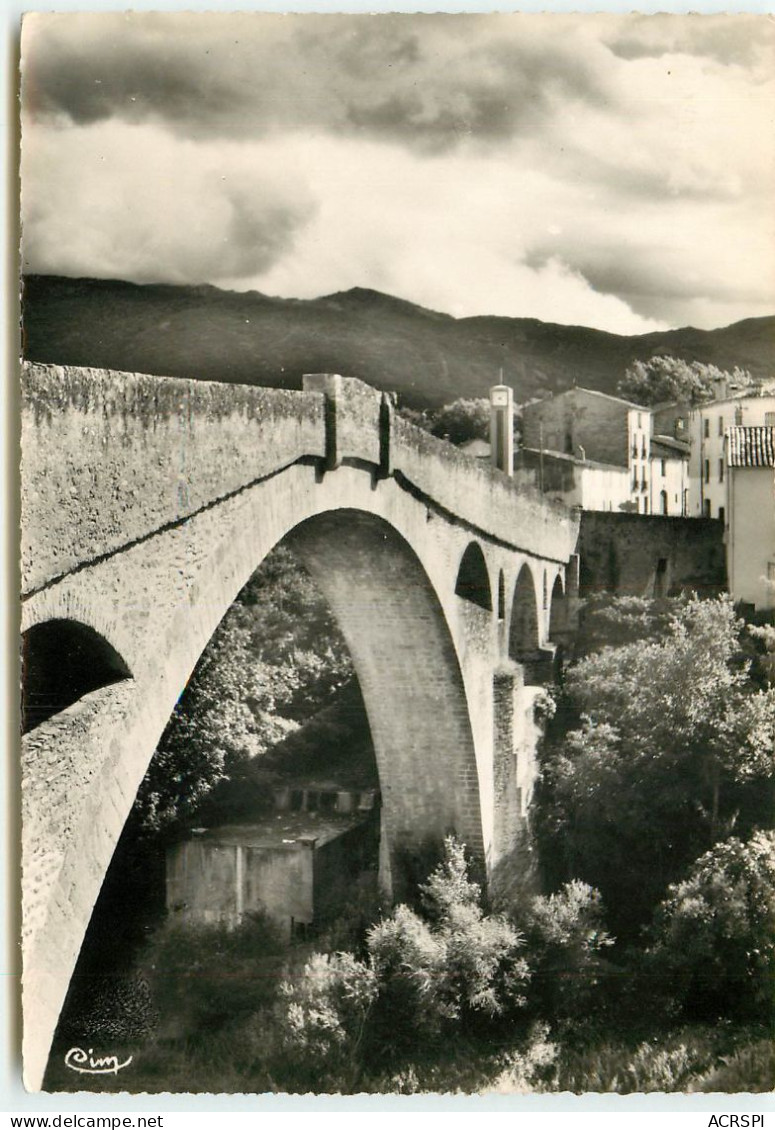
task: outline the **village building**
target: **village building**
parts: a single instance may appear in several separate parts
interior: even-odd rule
[[[727,498],[725,440],[727,430],[734,427],[759,427],[775,425],[775,395],[749,392],[714,400],[691,408],[689,415],[689,436],[691,447],[689,470],[690,486],[688,514],[693,517],[709,517],[727,523]]]
[[[733,426],[725,431],[726,499],[727,530],[726,537],[728,586],[734,600],[753,605],[756,610],[775,609],[775,423],[756,426]]]
[[[650,446],[650,512],[657,515],[670,516],[686,516],[689,503],[689,464],[690,448],[688,442],[665,435],[652,434]]]
[[[630,472],[625,468],[578,458],[558,452],[522,448],[516,453],[514,479],[517,484],[537,488],[550,497],[570,507],[579,507],[585,510],[619,511],[632,509]]]
[[[523,432],[524,448],[530,451],[570,457],[583,474],[573,471],[574,491],[588,500],[576,503],[586,509],[621,510],[647,514],[651,508],[650,471],[651,416],[648,409],[621,398],[592,390],[577,387],[525,406],[523,414]],[[537,460],[526,455],[520,462],[520,469],[533,469]],[[570,467],[566,463],[566,483]],[[544,477],[543,490],[548,482]]]
[[[234,927],[250,914],[265,914],[288,941],[341,914],[360,885],[371,883],[376,891],[380,836],[379,807],[376,790],[345,790],[331,783],[287,782],[273,791],[273,808],[248,822],[194,829],[187,838],[169,847],[166,856],[166,900],[168,912],[183,921],[202,924],[221,922]]]

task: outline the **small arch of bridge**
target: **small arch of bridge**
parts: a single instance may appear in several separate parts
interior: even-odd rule
[[[90,625],[71,618],[52,618],[35,623],[22,633],[22,733],[27,733],[75,704],[88,694],[131,677],[129,667],[119,652],[107,638]]]
[[[455,594],[487,611],[492,611],[493,605],[489,574],[485,556],[478,542],[472,541],[466,547],[459,566],[455,586]]]

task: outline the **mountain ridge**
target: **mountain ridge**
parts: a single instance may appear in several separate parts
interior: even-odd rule
[[[164,283],[139,284],[118,280],[73,279],[61,276],[29,275],[23,281],[23,354],[28,360],[299,389],[303,372],[338,372],[399,393],[404,403],[416,407],[437,407],[458,397],[482,396],[500,379],[514,387],[517,402],[578,384],[613,394],[628,365],[662,352],[731,369],[737,364],[761,379],[775,374],[775,316],[749,319],[710,331],[688,327],[627,337],[587,327],[492,315],[457,318],[369,288],[357,287],[312,299],[278,298],[257,292],[226,291],[210,285],[190,287]]]

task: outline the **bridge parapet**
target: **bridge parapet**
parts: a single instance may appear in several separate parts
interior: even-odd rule
[[[391,442],[392,473],[404,476],[445,511],[449,517],[464,522],[494,541],[539,557],[565,563],[574,551],[578,535],[579,517],[562,504],[548,499],[537,492],[520,488],[502,472],[473,459],[446,441],[440,440],[399,417],[394,415]]]
[[[22,421],[22,589],[26,594],[81,565],[134,542],[163,527],[186,519],[209,505],[305,456],[323,457],[325,449],[322,395],[77,367],[25,363],[21,379]]]
[[[465,522],[472,530],[503,543],[546,558],[566,562],[577,544],[579,516],[535,490],[516,485],[508,476],[490,466],[479,463],[450,444],[409,423],[394,410],[390,396],[358,380],[334,374],[309,374],[304,377],[304,390],[322,392],[326,399],[327,439],[327,466],[334,469],[347,459],[367,461],[379,467],[382,473],[399,476],[449,519]]]
[[[313,459],[330,472],[345,461],[372,465],[376,479],[389,475],[448,520],[467,525],[474,535],[547,559],[566,562],[575,548],[579,517],[539,494],[519,487],[501,472],[480,464],[447,443],[408,423],[394,411],[391,398],[358,380],[329,373],[306,376],[304,391],[299,392],[54,365],[25,364],[22,375],[22,568],[24,593],[33,592],[75,569],[182,521],[299,461]]]

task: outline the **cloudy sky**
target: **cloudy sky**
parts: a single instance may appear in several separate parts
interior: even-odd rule
[[[689,324],[709,328],[775,311],[775,22],[767,16],[318,15],[113,13],[37,15],[25,19],[22,47],[23,99],[22,204],[26,271],[156,282],[201,283],[284,296],[311,297],[357,286],[372,287],[457,316],[487,313],[583,324],[626,334]]]

